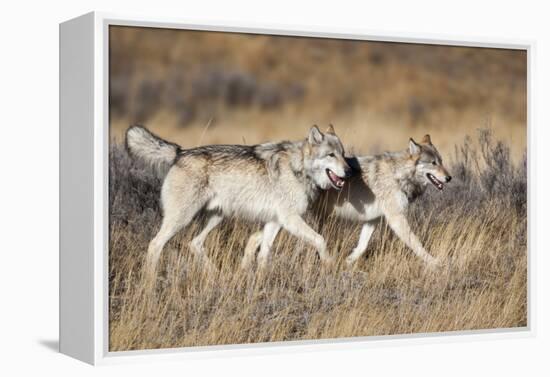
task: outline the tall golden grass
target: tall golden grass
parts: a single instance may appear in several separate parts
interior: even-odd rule
[[[220,269],[219,273],[207,273],[200,262],[193,258],[187,247],[191,234],[197,234],[196,225],[178,236],[163,253],[161,271],[155,296],[148,295],[139,279],[140,267],[143,262],[147,238],[118,226],[111,232],[111,286],[110,351],[127,350],[347,337],[515,327],[526,326],[527,317],[526,306],[526,248],[516,244],[520,233],[525,232],[525,220],[503,212],[499,202],[487,202],[469,218],[459,218],[450,212],[446,222],[413,224],[418,234],[435,256],[447,260],[447,265],[441,270],[429,272],[385,226],[381,226],[370,249],[370,255],[352,269],[344,268],[341,262],[357,240],[359,227],[331,221],[323,235],[329,240],[331,253],[338,257],[340,263],[335,270],[324,270],[312,251],[283,232],[275,245],[272,261],[265,270],[240,271],[239,264],[245,242],[254,229],[244,224],[229,224],[212,234],[207,244],[208,255]]]
[[[527,225],[525,199],[526,170],[510,165],[505,147],[497,143],[475,157],[475,149],[465,153],[470,161],[453,163],[456,176],[447,193],[428,191],[420,201],[413,204],[409,218],[413,229],[431,253],[444,261],[444,267],[434,271],[428,270],[383,222],[379,225],[369,245],[367,256],[352,268],[345,267],[343,260],[354,247],[359,235],[359,225],[329,217],[319,231],[328,242],[330,253],[338,258],[334,269],[323,268],[313,250],[285,232],[280,234],[274,246],[272,259],[266,269],[241,270],[239,266],[248,237],[260,228],[260,224],[250,224],[229,220],[211,234],[206,243],[207,254],[220,271],[208,271],[189,251],[188,244],[202,227],[200,218],[179,234],[165,247],[154,292],[149,291],[140,277],[148,243],[159,226],[158,191],[159,179],[130,162],[121,150],[111,156],[113,167],[111,171],[110,284],[110,351],[346,337],[519,327],[527,325]],[[307,222],[317,227],[316,219],[308,218]],[[480,169],[476,174],[468,170],[476,166]]]

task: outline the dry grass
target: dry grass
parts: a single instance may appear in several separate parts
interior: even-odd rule
[[[155,293],[146,296],[139,278],[147,244],[159,226],[158,187],[161,180],[129,160],[122,148],[115,145],[111,153],[110,302],[110,351],[312,339],[527,326],[526,162],[518,166],[512,163],[506,145],[491,142],[488,133],[481,133],[480,146],[469,142],[461,146],[452,166],[455,178],[443,194],[432,190],[412,206],[409,216],[413,228],[433,254],[447,261],[447,266],[435,272],[429,272],[393,234],[384,223],[376,230],[366,255],[354,269],[343,268],[343,259],[354,246],[359,234],[359,226],[329,219],[321,231],[329,243],[329,251],[338,258],[338,266],[330,270],[323,268],[313,250],[282,231],[275,244],[272,261],[264,271],[240,271],[239,264],[247,238],[260,226],[229,221],[211,234],[206,244],[209,256],[219,268],[219,273],[207,273],[188,250],[188,242],[200,228],[200,219],[173,239],[165,248]]]
[[[466,134],[473,134],[477,128],[491,127],[495,135],[507,143],[516,159],[521,159],[526,143],[526,55],[524,51],[305,38],[301,38],[121,27],[112,27],[110,42],[111,104],[111,134],[119,139],[130,123],[142,123],[160,135],[188,147],[212,143],[256,143],[273,140],[302,138],[306,129],[314,123],[324,126],[333,123],[345,144],[364,153],[404,148],[409,137],[430,133],[443,154],[449,155]],[[204,127],[209,123],[208,133],[204,134]]]

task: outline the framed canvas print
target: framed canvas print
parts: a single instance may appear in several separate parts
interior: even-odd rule
[[[60,24],[60,220],[60,351],[92,364],[147,359],[365,346],[388,342],[411,342],[527,335],[532,333],[528,236],[529,194],[529,92],[531,44],[526,42],[432,39],[414,35],[380,35],[341,30],[254,28],[241,25],[197,25],[183,22],[92,13]]]

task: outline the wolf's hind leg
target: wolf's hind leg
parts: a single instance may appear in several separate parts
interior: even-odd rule
[[[263,231],[263,237],[261,242],[260,249],[257,259],[259,267],[265,267],[269,256],[270,250],[277,235],[281,228],[281,224],[274,222],[269,222],[265,224]]]
[[[353,250],[351,254],[346,258],[347,265],[351,265],[354,263],[363,255],[367,248],[370,239],[373,233],[378,222],[377,219],[373,221],[369,221],[363,224],[360,234],[359,240],[356,246]]]
[[[418,238],[412,231],[404,214],[398,213],[394,213],[392,214],[385,214],[385,218],[392,229],[403,242],[419,257],[430,267],[434,267],[438,264],[437,260],[426,251]]]
[[[204,248],[203,245],[206,238],[211,231],[217,226],[218,226],[223,219],[223,215],[216,213],[210,215],[203,230],[195,237],[190,241],[190,247],[194,254],[198,257],[204,262],[208,269],[215,270],[215,268],[204,252]]]
[[[184,206],[181,200],[171,200],[171,197],[164,198],[163,202],[164,214],[161,227],[156,236],[151,241],[148,247],[146,263],[146,270],[149,277],[153,277],[162,251],[166,243],[180,230],[189,224],[197,213],[204,206],[204,202],[198,200],[192,197],[187,200]]]
[[[163,248],[168,241],[180,230],[188,223],[184,220],[184,216],[178,217],[173,215],[171,216],[166,216],[163,218],[161,227],[155,237],[150,241],[147,252],[146,263],[146,271],[149,277],[153,277]]]
[[[315,247],[321,260],[326,264],[330,264],[333,262],[333,258],[329,256],[326,250],[327,247],[324,238],[313,230],[299,215],[292,215],[282,219],[282,225],[287,231],[300,239],[305,241]]]

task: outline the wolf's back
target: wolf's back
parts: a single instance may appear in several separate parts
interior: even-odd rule
[[[133,158],[139,159],[150,165],[159,171],[166,171],[174,162],[181,148],[179,145],[166,141],[155,135],[145,128],[140,126],[132,126],[127,130],[125,143],[129,154]]]

